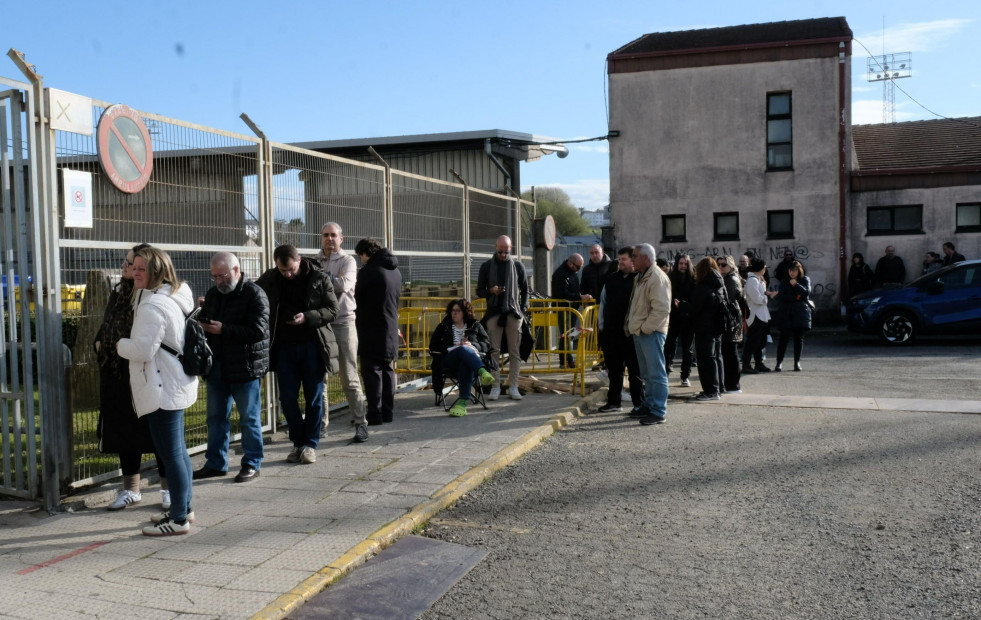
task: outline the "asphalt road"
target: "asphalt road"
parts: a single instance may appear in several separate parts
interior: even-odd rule
[[[981,618],[981,492],[980,415],[689,404],[673,397],[667,424],[644,428],[620,414],[593,414],[577,421],[430,522],[422,535],[487,550],[489,555],[424,614],[423,619],[600,618]],[[803,371],[744,377],[743,388],[746,393],[981,400],[981,338],[943,338],[895,350],[866,337],[827,333],[811,335],[805,344]],[[677,375],[671,375],[672,396],[678,396]]]

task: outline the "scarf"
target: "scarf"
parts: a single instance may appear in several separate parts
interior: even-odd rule
[[[117,353],[117,343],[122,338],[129,337],[132,329],[133,319],[132,293],[134,285],[133,280],[122,279],[112,292],[105,312],[103,325],[100,331],[102,341],[98,354],[98,362],[100,366],[105,367],[117,378],[123,378],[123,368],[128,366],[128,361],[120,357]]]
[[[518,317],[521,318],[519,296],[516,267],[514,261],[510,259],[502,262],[495,259],[491,261],[495,268],[490,281],[495,283],[500,281],[500,269],[507,269],[505,276],[505,290],[500,304],[501,314],[504,315],[513,314]]]

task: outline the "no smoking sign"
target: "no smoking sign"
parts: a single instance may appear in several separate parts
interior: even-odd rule
[[[136,193],[142,190],[148,182],[152,172],[153,164],[152,142],[145,124],[137,113],[125,105],[113,105],[106,109],[99,121],[97,133],[97,142],[99,161],[107,177],[114,186],[125,193]]]

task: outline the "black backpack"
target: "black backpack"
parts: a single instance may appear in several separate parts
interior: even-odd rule
[[[737,302],[729,299],[727,292],[723,289],[721,295],[715,294],[717,301],[717,321],[722,331],[724,341],[729,342],[740,342],[743,336],[742,324],[743,318],[741,310]]]
[[[190,376],[196,376],[207,377],[213,366],[213,354],[207,342],[205,333],[201,325],[196,319],[200,309],[199,307],[186,317],[184,334],[185,338],[183,350],[179,352],[165,343],[161,343],[161,348],[173,355],[179,360],[185,373]]]

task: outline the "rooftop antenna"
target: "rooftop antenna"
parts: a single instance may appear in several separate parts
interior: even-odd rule
[[[885,18],[883,18],[883,54],[879,56],[870,56],[867,60],[867,71],[866,78],[868,82],[883,82],[883,124],[895,123],[895,79],[912,77],[912,69],[911,52],[893,53],[889,54],[885,53]]]

